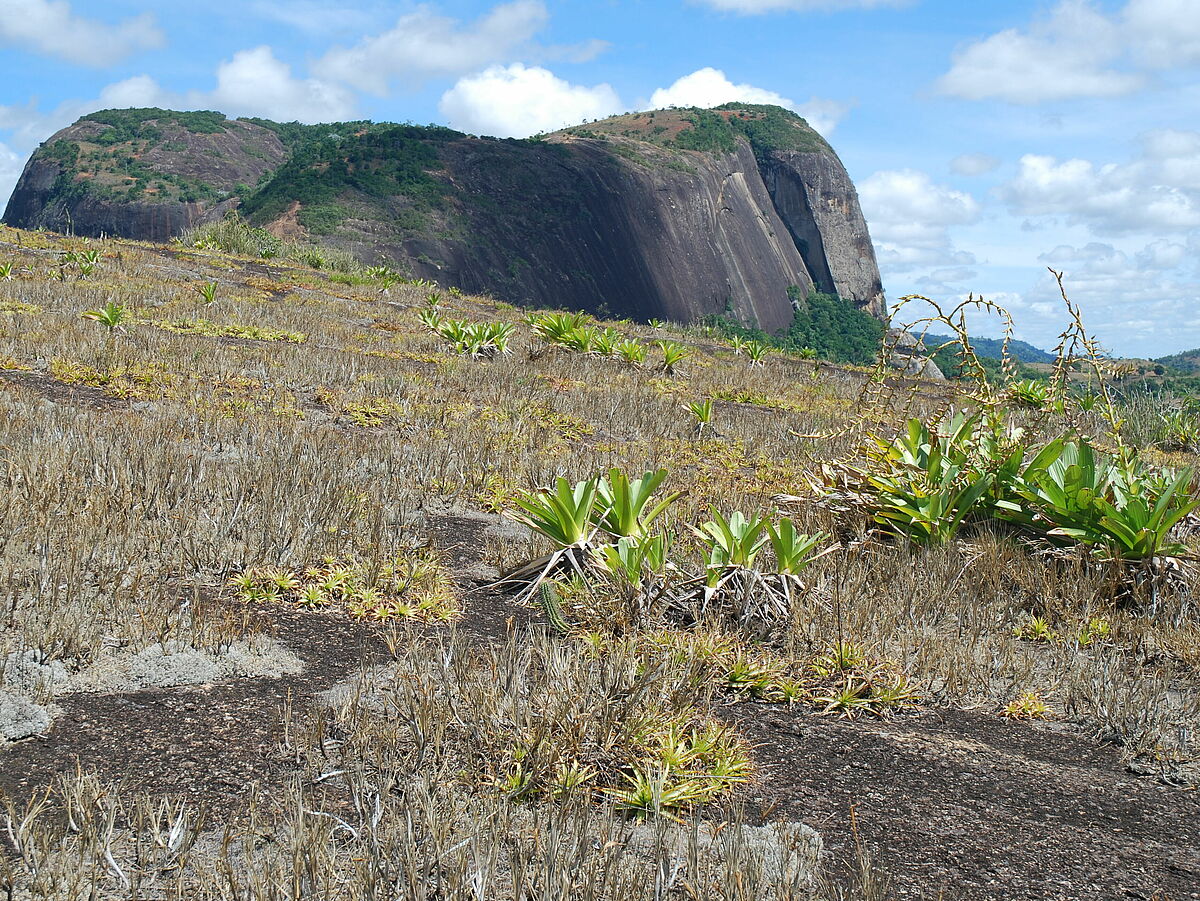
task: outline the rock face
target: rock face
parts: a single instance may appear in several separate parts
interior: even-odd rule
[[[886,309],[883,289],[874,251],[854,186],[840,161],[831,153],[802,153],[790,151],[772,151],[760,168],[776,210],[786,224],[819,290],[849,299],[878,317],[883,317]]]
[[[892,328],[886,333],[887,343],[891,348],[890,366],[904,375],[917,377],[934,381],[945,381],[946,377],[928,353],[928,349],[924,341],[907,332]]]
[[[566,136],[537,148],[517,148],[497,142],[459,141],[446,147],[441,158],[451,180],[469,200],[459,206],[465,240],[453,234],[420,235],[381,250],[399,262],[408,262],[417,273],[476,292],[488,291],[519,303],[607,310],[617,316],[693,321],[705,315],[730,311],[771,331],[787,326],[793,314],[786,293],[790,284],[807,292],[814,282],[757,172],[753,155],[745,144],[728,154],[697,154],[686,172],[662,166],[660,150],[643,148],[648,165],[638,164],[613,153],[610,142]]]
[[[90,116],[51,138],[30,160],[4,215],[7,224],[163,241],[236,208],[255,225],[348,248],[366,263],[387,262],[418,276],[521,304],[585,309],[621,316],[692,321],[709,314],[730,314],[772,332],[787,326],[794,315],[788,288],[834,293],[875,316],[884,315],[884,298],[872,246],[850,178],[831,148],[797,116],[779,108],[732,104],[717,111],[673,110],[621,116],[529,141],[474,138],[444,129],[350,123],[306,127],[155,110],[115,111]]]
[[[195,130],[165,111],[149,111],[163,115],[140,122],[138,129],[109,124],[104,113],[82,119],[51,137],[28,161],[5,211],[4,223],[23,228],[43,228],[91,236],[108,235],[163,243],[201,222],[221,215],[236,204],[234,193],[239,185],[252,185],[283,162],[288,153],[278,134],[250,121],[221,119],[221,130]]]

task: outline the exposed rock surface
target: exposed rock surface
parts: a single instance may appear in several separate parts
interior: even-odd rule
[[[889,330],[887,337],[891,352],[889,363],[893,369],[899,370],[902,374],[935,381],[945,381],[945,376],[930,356],[925,342],[909,333],[897,329]]]
[[[235,204],[232,195],[238,185],[251,185],[285,160],[287,152],[281,139],[270,129],[242,120],[227,120],[226,131],[200,134],[172,121],[153,119],[155,131],[160,133],[153,143],[139,137],[110,144],[103,136],[116,130],[110,125],[85,118],[51,136],[28,161],[5,211],[4,223],[24,228],[43,228],[91,236],[107,235],[143,240],[164,242],[207,219],[218,218]],[[83,161],[55,151],[70,145],[112,157],[112,171],[94,172]],[[131,196],[124,194],[142,172],[148,172],[149,189]],[[155,188],[155,175],[171,176],[182,184]],[[214,190],[209,192],[193,190],[201,184]]]
[[[251,221],[292,237],[309,235],[349,249],[366,262],[386,261],[418,276],[521,304],[588,309],[623,316],[693,321],[705,315],[729,313],[773,332],[790,324],[793,314],[788,288],[834,293],[876,316],[884,314],[884,298],[875,256],[853,185],[833,150],[804,120],[780,108],[731,104],[716,111],[672,110],[621,116],[528,141],[474,138],[444,129],[347,123],[325,126],[298,126],[153,110],[95,113],[52,137],[30,160],[4,215],[8,224],[163,241],[238,206]]]
[[[777,211],[789,229],[819,290],[850,299],[879,318],[885,314],[885,298],[873,246],[855,189],[846,170],[833,153],[803,153],[791,151],[772,151],[760,169]]]

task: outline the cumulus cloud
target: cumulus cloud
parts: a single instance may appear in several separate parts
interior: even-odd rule
[[[1133,54],[1138,61],[1147,66],[1157,68],[1187,65],[1200,62],[1200,20],[1194,0],[1132,0],[1125,8],[1122,17],[1127,30]]]
[[[719,11],[730,12],[745,15],[756,15],[779,12],[804,12],[819,11],[823,12],[903,6],[912,0],[699,0],[702,4]]]
[[[211,105],[227,113],[254,115],[285,121],[319,122],[348,118],[355,108],[354,97],[345,88],[320,79],[296,77],[288,64],[276,58],[270,46],[261,46],[236,53],[231,59],[220,63],[216,73],[216,87],[212,92],[194,92],[187,97],[191,106]]]
[[[1200,278],[1181,264],[1189,257],[1184,246],[1167,241],[1154,241],[1139,250],[1121,248],[1110,243],[1091,242],[1082,246],[1060,245],[1038,257],[1041,262],[1064,273],[1068,295],[1085,309],[1087,324],[1120,354],[1156,357],[1181,349],[1200,345],[1200,323],[1193,314],[1200,299]],[[1056,282],[1047,274],[1022,294],[1023,305],[1035,316],[1045,316],[1044,328],[1048,334],[1062,317]],[[1171,324],[1169,337],[1163,334],[1166,323]]]
[[[706,67],[678,79],[668,87],[658,89],[651,95],[647,109],[658,109],[672,106],[709,108],[736,101],[750,103],[778,105],[795,111],[804,117],[814,129],[824,135],[830,134],[847,111],[846,106],[836,101],[814,98],[803,104],[799,104],[775,92],[748,84],[734,84],[722,70]]]
[[[936,268],[915,279],[914,283],[923,295],[950,295],[962,290],[973,282],[978,276],[977,270],[964,266]]]
[[[954,53],[952,68],[937,82],[941,93],[972,100],[996,99],[1025,104],[1087,96],[1117,96],[1131,93],[1143,85],[1144,77],[1139,74],[1115,70],[1110,66],[1121,53],[1123,36],[1117,24],[1096,10],[1085,0],[1064,0],[1047,19],[1036,22],[1029,30],[1007,29]]]
[[[31,147],[82,116],[99,109],[141,107],[160,107],[182,109],[214,108],[231,115],[253,115],[285,121],[318,122],[349,118],[355,111],[354,97],[344,88],[315,79],[295,77],[290,66],[276,57],[270,47],[262,46],[240,52],[219,64],[215,74],[216,84],[212,90],[196,90],[181,94],[165,90],[150,76],[140,75],[105,86],[94,99],[66,101],[49,111],[42,111],[34,105],[0,107],[0,129],[13,131],[12,142],[19,147]]]
[[[252,14],[264,19],[277,22],[305,33],[321,36],[327,39],[333,34],[362,32],[370,28],[372,17],[366,11],[350,8],[345,5],[332,6],[327,3],[314,0],[255,0],[248,9]]]
[[[34,103],[0,106],[0,131],[7,132],[5,148],[10,152],[24,156],[53,134],[90,112],[111,108],[159,107],[183,109],[215,108],[232,115],[255,115],[287,121],[319,122],[348,118],[354,114],[354,99],[344,88],[314,79],[296,77],[289,66],[276,58],[269,47],[264,46],[237,53],[217,67],[215,89],[182,94],[165,90],[152,77],[142,74],[107,85],[93,98],[67,100],[50,109],[43,109]]]
[[[572,84],[541,67],[529,67],[519,63],[506,66],[493,66],[478,74],[462,78],[442,96],[439,109],[452,127],[472,133],[508,137],[523,137],[538,133],[551,131],[589,119],[602,118],[622,111],[623,107],[615,90],[607,84],[586,87]]]
[[[1164,239],[1151,242],[1135,255],[1138,269],[1143,271],[1160,270],[1169,270],[1178,267],[1189,258],[1188,248],[1183,244]]]
[[[1058,160],[1050,156],[1027,154],[1020,159],[1017,176],[1002,188],[1001,195],[1015,215],[1064,217],[1068,223],[1086,225],[1098,234],[1118,234],[1134,232],[1178,232],[1200,227],[1200,186],[1190,180],[1199,172],[1200,156],[1145,157],[1128,164],[1097,164],[1083,159]]]
[[[99,109],[171,105],[180,99],[163,91],[151,77],[143,75],[110,84],[103,88],[96,97],[86,100],[66,100],[50,110],[43,110],[34,102],[21,105],[0,106],[0,131],[9,132],[8,142],[18,153],[27,153],[52,134],[84,115]]]
[[[955,54],[951,68],[937,83],[941,93],[972,100],[997,99],[1024,105],[1082,97],[1112,97],[1130,94],[1149,83],[1145,70],[1191,65],[1200,62],[1200,21],[1194,0],[1131,0],[1119,11],[1109,14],[1089,0],[1061,0],[1051,13],[1024,29],[1010,28],[966,46]]]
[[[77,64],[101,67],[110,65],[138,51],[162,46],[164,39],[151,14],[146,14],[125,20],[114,25],[80,17],[73,12],[70,4],[64,0],[0,0],[0,42],[52,56]]]
[[[24,163],[24,156],[15,152],[4,143],[0,143],[0,211],[1,213],[21,173]]]
[[[979,219],[981,206],[970,194],[935,184],[925,172],[907,169],[875,172],[859,185],[858,193],[882,266],[894,272],[901,272],[924,266],[946,268],[972,265],[975,261],[972,254],[954,249],[949,232],[951,226],[970,224]]]
[[[712,107],[734,101],[768,104],[793,107],[793,102],[777,93],[747,84],[734,84],[726,76],[724,72],[711,67],[706,67],[676,80],[670,87],[657,89],[652,95],[649,102],[650,108],[662,108],[672,106]]]
[[[951,169],[957,174],[967,176],[979,176],[995,170],[1000,164],[1000,159],[985,153],[970,153],[957,156],[950,163]]]
[[[542,0],[515,0],[495,7],[483,17],[468,25],[435,13],[430,7],[422,6],[398,19],[394,27],[378,35],[365,38],[353,46],[333,48],[314,64],[314,74],[325,80],[341,82],[361,90],[384,96],[397,79],[417,84],[429,77],[452,77],[462,75],[502,61],[527,44],[548,22],[548,13]]]

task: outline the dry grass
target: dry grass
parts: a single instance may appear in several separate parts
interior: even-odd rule
[[[766,511],[777,493],[808,495],[810,471],[853,450],[853,405],[867,374],[773,356],[754,367],[695,333],[671,335],[698,348],[672,375],[567,352],[524,352],[532,338],[515,311],[484,299],[442,295],[442,310],[467,319],[514,322],[514,354],[481,361],[458,356],[420,324],[428,287],[345,283],[304,268],[124,242],[92,241],[102,258],[94,273],[60,278],[59,254],[81,240],[0,230],[0,260],[16,262],[17,277],[0,284],[0,400],[0,656],[28,651],[77,671],[117,644],[134,650],[167,640],[202,649],[225,647],[250,627],[237,606],[205,602],[236,573],[266,568],[300,573],[329,559],[381,570],[428,539],[412,525],[432,503],[500,511],[519,492],[620,467],[630,473],[663,467],[686,496],[667,513],[683,566],[700,560],[683,524],[705,520],[707,509]],[[513,741],[529,741],[543,791],[563,765],[596,770],[596,786],[618,787],[658,739],[621,744],[604,692],[650,691],[659,723],[703,727],[713,687],[673,667],[658,667],[633,645],[605,672],[581,642],[503,648],[481,665],[503,674],[498,695],[458,665],[461,648],[448,638],[447,650],[417,658],[399,651],[387,717],[359,699],[334,713],[341,757],[311,765],[346,770],[334,781],[353,813],[334,816],[306,789],[209,820],[81,778],[65,780],[49,806],[13,809],[20,859],[7,878],[23,892],[66,899],[101,894],[171,895],[264,898],[286,894],[356,898],[384,891],[401,898],[562,897],[564,881],[589,873],[572,898],[663,897],[655,884],[709,886],[704,898],[808,897],[812,867],[789,883],[779,874],[785,842],[755,844],[736,828],[704,841],[701,827],[639,826],[581,799],[523,807],[495,790],[514,770]],[[977,533],[944,547],[925,549],[867,541],[816,562],[790,625],[764,643],[747,634],[728,637],[800,668],[835,646],[853,644],[907,676],[927,703],[978,706],[996,713],[1028,691],[1044,699],[1055,717],[1122,743],[1126,752],[1177,763],[1200,756],[1200,662],[1192,570],[1153,609],[1118,601],[1098,568],[1037,556],[1008,537]],[[503,571],[548,550],[533,539],[495,542],[479,554]],[[799,527],[857,535],[812,498],[793,511]],[[135,322],[112,333],[79,315],[112,300],[135,311]],[[549,678],[587,689],[571,699],[544,692],[539,706],[521,693]],[[716,397],[712,423],[699,438],[686,404]],[[1013,633],[1033,617],[1045,618],[1059,640],[1029,640]],[[908,398],[917,413],[944,409],[948,395],[921,391]],[[664,331],[619,322],[614,327],[649,344]],[[1086,644],[1077,638],[1095,617],[1108,622],[1108,633]],[[573,723],[563,743],[548,740],[557,716]],[[871,412],[884,431],[900,419],[898,410]],[[217,300],[206,305],[195,286],[217,281]]]

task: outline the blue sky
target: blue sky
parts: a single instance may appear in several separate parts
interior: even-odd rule
[[[733,99],[783,103],[802,113],[831,140],[856,182],[879,254],[889,300],[914,291],[950,304],[975,291],[1010,308],[1020,337],[1049,347],[1065,321],[1048,266],[1067,272],[1067,289],[1107,348],[1122,355],[1156,356],[1200,346],[1200,0],[661,0],[586,2],[543,0],[319,3],[302,0],[213,0],[209,4],[74,0],[0,0],[0,192],[6,196],[35,145],[88,110],[112,106],[164,106],[308,121],[354,118],[448,124],[468,132],[520,136],[614,113],[660,105],[715,105]]]

